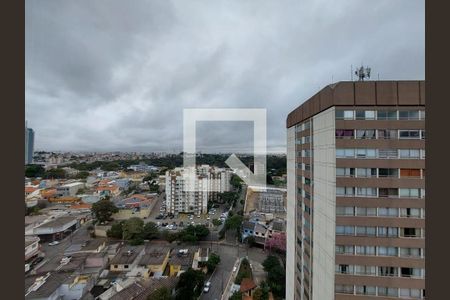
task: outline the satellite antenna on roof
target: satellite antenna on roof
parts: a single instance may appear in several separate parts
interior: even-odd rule
[[[361,67],[356,70],[354,74],[358,76],[358,81],[364,81],[365,78],[370,78],[371,70],[371,68],[369,67],[363,67],[361,64]]]

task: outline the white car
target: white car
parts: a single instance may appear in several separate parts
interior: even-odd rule
[[[235,265],[233,268],[233,272],[236,272],[237,271],[237,267]]]
[[[212,283],[208,281],[205,285],[203,291],[203,292],[207,293],[209,291],[211,284]]]
[[[210,220],[210,216],[209,217],[208,215],[207,220]]]
[[[47,245],[52,246],[60,244],[60,242],[55,240],[55,241],[49,243],[49,244]]]

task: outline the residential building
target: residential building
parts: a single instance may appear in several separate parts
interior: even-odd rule
[[[287,119],[287,171],[288,175],[286,299],[376,299],[393,299],[398,298],[421,299],[425,296],[425,81],[361,81],[357,82],[340,82],[327,86],[290,113]]]
[[[207,165],[203,165],[196,168],[194,186],[191,186],[192,183],[184,176],[192,169],[176,168],[171,171],[167,171],[165,178],[166,182],[165,186],[167,211],[174,214],[181,213],[188,213],[201,214],[207,213],[207,206],[208,200],[212,200],[219,193],[230,191],[230,185],[231,171],[226,169],[211,167]]]
[[[69,196],[72,197],[76,196],[77,192],[85,187],[85,184],[82,182],[74,182],[70,183],[64,184],[58,187],[57,188],[57,195],[61,197],[65,197]]]
[[[197,249],[193,247],[178,247],[173,249],[170,255],[169,260],[169,276],[177,276],[181,273],[192,267],[194,259],[194,254]]]
[[[63,217],[56,218],[48,222],[42,224],[38,226],[33,229],[33,235],[38,236],[41,240],[46,241],[52,241],[61,239],[70,234],[79,226],[79,220],[74,216],[61,216]]]
[[[25,164],[31,164],[33,163],[34,145],[34,137],[35,133],[33,129],[32,128],[28,128],[27,123],[25,125]]]
[[[169,247],[155,247],[149,244],[145,248],[144,253],[139,261],[139,265],[144,267],[146,270],[144,277],[148,278],[149,277],[160,277],[163,273],[166,268],[169,258],[171,250]]]
[[[110,262],[110,271],[122,272],[125,271],[127,272],[137,266],[140,257],[142,256],[144,248],[143,246],[129,246],[127,245],[122,248],[119,251]]]
[[[40,252],[40,247],[39,243],[40,239],[37,237],[29,237],[25,236],[25,261],[28,261],[33,258],[37,256]]]

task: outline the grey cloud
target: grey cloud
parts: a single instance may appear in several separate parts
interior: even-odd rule
[[[288,113],[324,86],[334,81],[350,80],[350,65],[369,64],[375,77],[379,74],[380,79],[424,79],[424,1],[415,0],[383,1],[244,1],[87,1],[67,2],[44,0],[26,2],[26,117],[36,132],[36,145],[38,149],[61,150],[99,150],[180,151],[182,144],[182,114],[184,108],[211,107],[255,107],[267,109],[269,150],[283,151],[285,144],[285,120]],[[247,127],[210,125],[201,130],[198,143],[204,151],[226,147],[245,148],[251,136],[246,133],[252,131]],[[211,134],[213,128],[218,134]]]

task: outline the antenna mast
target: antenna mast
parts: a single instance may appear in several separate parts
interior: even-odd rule
[[[362,64],[361,67],[360,67],[355,71],[355,75],[358,76],[358,81],[364,81],[365,77],[366,78],[370,79],[371,69],[370,67],[364,67]]]

